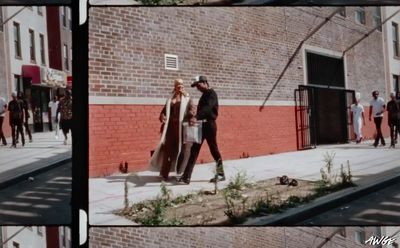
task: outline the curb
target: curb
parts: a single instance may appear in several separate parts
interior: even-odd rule
[[[57,161],[51,164],[44,166],[40,168],[31,170],[23,173],[15,177],[8,179],[4,181],[0,182],[0,190],[4,189],[15,184],[25,180],[29,177],[37,175],[55,168],[64,164],[72,161],[72,158],[65,158]]]
[[[240,225],[260,226],[258,225],[269,226],[279,225],[277,226],[295,225],[309,218],[330,210],[374,192],[385,188],[400,182],[400,176],[396,175],[388,179],[378,181],[378,182],[363,186],[355,187],[346,189],[327,195],[315,200],[311,203],[287,210],[285,213],[279,214],[273,216],[259,217],[254,217]]]

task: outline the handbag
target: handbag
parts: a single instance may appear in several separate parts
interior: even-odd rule
[[[184,144],[189,143],[196,143],[201,144],[202,140],[202,121],[197,121],[193,124],[195,125],[189,125],[189,123],[187,122],[185,122],[181,125],[183,125],[183,142]]]

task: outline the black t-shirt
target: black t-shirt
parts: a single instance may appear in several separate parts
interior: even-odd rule
[[[387,103],[388,118],[390,120],[399,120],[400,118],[400,101],[398,100],[392,100]]]
[[[23,118],[23,114],[24,104],[22,100],[16,99],[18,100],[13,100],[9,102],[8,107],[8,109],[10,113],[10,118],[15,120],[16,119],[21,119]]]
[[[209,89],[203,93],[199,101],[199,103],[197,107],[197,119],[200,120],[216,120],[218,115],[218,97],[216,93],[213,89]]]

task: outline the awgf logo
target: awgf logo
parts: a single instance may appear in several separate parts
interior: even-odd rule
[[[374,246],[379,245],[389,245],[393,244],[396,240],[395,238],[389,236],[385,236],[379,237],[373,236],[366,240],[365,243],[366,245],[370,245]]]

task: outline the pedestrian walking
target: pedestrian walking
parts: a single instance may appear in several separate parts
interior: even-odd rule
[[[362,134],[362,128],[363,124],[365,127],[364,109],[363,105],[360,104],[360,99],[358,96],[355,100],[354,104],[351,105],[351,109],[352,113],[351,118],[351,123],[353,124],[354,132],[356,135],[356,143],[360,143],[363,137]]]
[[[202,130],[202,140],[200,144],[194,143],[191,148],[190,156],[183,174],[179,181],[186,184],[189,184],[195,163],[199,154],[202,145],[205,139],[207,141],[210,151],[216,163],[216,174],[209,182],[224,181],[225,177],[222,158],[217,145],[217,127],[216,120],[218,116],[218,97],[214,89],[210,88],[209,84],[205,76],[197,76],[191,86],[192,87],[196,87],[202,94],[197,107],[196,119],[203,121]]]
[[[396,93],[394,92],[393,91],[390,95],[391,100],[387,103],[388,120],[388,124],[390,128],[390,131],[391,143],[390,147],[394,148],[397,141],[397,137],[400,132],[400,100],[396,100]]]
[[[60,99],[56,114],[56,121],[58,121],[58,113],[60,113],[60,119],[59,121],[61,130],[63,131],[64,137],[64,145],[67,145],[68,134],[70,130],[71,132],[71,140],[72,138],[72,101],[71,92],[68,90],[65,91],[65,95],[64,97]]]
[[[7,109],[7,104],[6,100],[2,97],[0,97],[0,137],[2,144],[2,145],[6,146],[7,144],[7,142],[3,132],[3,123]]]
[[[30,116],[29,111],[29,106],[28,102],[25,98],[23,93],[22,92],[18,92],[18,99],[22,102],[23,106],[23,125],[25,128],[25,133],[27,133],[29,138],[29,142],[31,142],[33,141],[31,132],[29,128],[29,120]],[[18,131],[16,134],[16,141],[18,144],[19,136]]]
[[[16,148],[16,135],[17,131],[21,136],[22,146],[26,145],[25,144],[25,139],[23,129],[23,103],[17,96],[17,92],[13,92],[11,96],[12,96],[12,100],[10,101],[8,105],[8,109],[10,114],[9,122],[12,130],[12,147]]]
[[[182,130],[183,128],[183,122],[187,122],[194,116],[194,108],[188,93],[184,90],[183,79],[176,79],[174,82],[174,89],[172,95],[167,100],[165,105],[160,114],[159,120],[163,123],[161,139],[160,142],[155,151],[149,164],[154,168],[160,171],[160,175],[163,181],[168,181],[168,176],[171,171],[179,174],[182,169],[182,164],[187,144],[183,144]]]
[[[379,139],[381,141],[381,145],[385,147],[385,142],[384,138],[382,134],[381,127],[382,122],[385,109],[385,102],[383,98],[379,97],[379,91],[373,91],[372,94],[373,98],[370,102],[369,121],[371,121],[372,114],[373,116],[377,134],[375,138],[374,146],[377,147],[379,143]]]
[[[58,121],[56,121],[57,117],[57,111],[59,103],[59,102],[56,95],[54,95],[53,100],[49,102],[48,106],[49,110],[49,117],[51,125],[50,124],[51,130],[51,131],[55,131],[55,139],[57,139],[59,138],[58,133],[59,129],[58,125]]]

